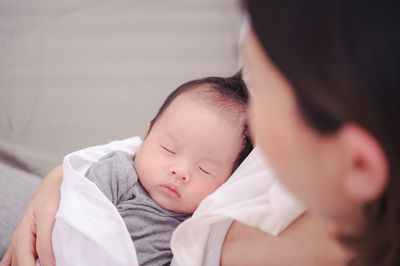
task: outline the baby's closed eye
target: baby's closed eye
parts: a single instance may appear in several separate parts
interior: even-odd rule
[[[167,146],[160,145],[161,146],[163,150],[167,151],[167,152],[172,154],[176,154],[175,150],[174,152],[173,149],[165,147]]]

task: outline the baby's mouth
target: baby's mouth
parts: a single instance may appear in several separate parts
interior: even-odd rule
[[[173,197],[180,198],[181,196],[178,190],[178,187],[172,184],[164,184],[166,185],[161,185],[161,187],[163,190],[168,196]]]

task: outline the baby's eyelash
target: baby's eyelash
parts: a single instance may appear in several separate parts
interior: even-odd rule
[[[199,166],[198,166],[200,170],[207,174],[208,175],[212,175],[201,167]]]
[[[169,149],[164,146],[160,145],[164,150],[172,154],[176,154],[176,153]]]

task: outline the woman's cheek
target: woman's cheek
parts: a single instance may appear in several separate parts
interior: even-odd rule
[[[252,95],[249,106],[249,121],[250,133],[254,141],[255,138],[256,140],[257,134],[258,134],[256,129],[257,123],[257,116],[256,103],[254,97],[254,95]]]
[[[253,99],[250,104],[250,130],[253,137],[255,137],[257,144],[261,144],[261,148],[266,152],[268,152],[264,149],[267,147],[266,143],[268,143],[268,136],[270,132],[266,129],[269,122],[267,113],[259,102],[261,100]]]

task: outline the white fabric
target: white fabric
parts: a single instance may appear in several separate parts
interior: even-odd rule
[[[53,234],[53,246],[58,266],[69,265],[132,265],[137,262],[136,256],[132,242],[122,219],[114,207],[97,188],[93,183],[84,178],[84,174],[92,163],[111,151],[116,150],[121,150],[132,154],[141,143],[139,136],[125,140],[112,142],[106,145],[92,147],[70,154],[65,157],[63,165],[64,177],[61,189],[61,199]],[[266,164],[263,156],[256,147],[228,181],[202,202],[192,217],[184,222],[176,229],[171,242],[171,248],[179,265],[202,265],[203,256],[207,239],[211,224],[228,218],[232,218],[250,226],[258,227],[265,232],[276,235],[295,219],[304,211],[304,207],[282,188]]]
[[[305,208],[278,183],[271,170],[267,165],[264,157],[257,146],[239,167],[226,183],[221,186],[218,190],[206,198],[200,205],[192,217],[184,222],[175,230],[171,243],[171,247],[175,258],[179,265],[192,265],[190,266],[202,265],[204,255],[205,247],[210,229],[210,225],[227,218],[231,218],[247,225],[256,227],[269,234],[276,236],[301,214],[304,212]]]
[[[57,266],[86,265],[107,266],[111,265],[128,266],[138,265],[135,248],[123,220],[114,206],[102,193],[93,182],[84,177],[84,175],[92,163],[96,161],[104,155],[114,150],[121,150],[132,154],[141,143],[140,137],[136,137],[120,141],[116,141],[106,145],[93,147],[69,154],[64,158],[63,167],[63,181],[61,187],[61,198],[52,237],[53,241],[53,247]]]

